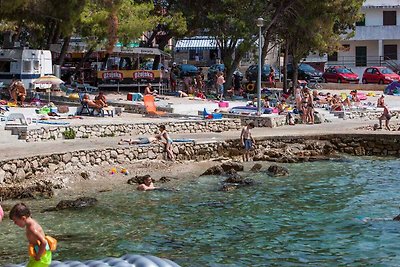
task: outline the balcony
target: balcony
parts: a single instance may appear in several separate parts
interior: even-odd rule
[[[395,25],[397,26],[356,26],[355,35],[354,37],[350,38],[350,40],[356,41],[377,40],[400,40],[400,26]]]

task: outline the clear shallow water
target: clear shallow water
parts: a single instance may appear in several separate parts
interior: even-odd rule
[[[107,192],[96,195],[100,203],[95,207],[80,211],[67,211],[40,213],[43,208],[56,205],[58,200],[43,200],[26,202],[33,208],[34,217],[38,219],[48,234],[59,237],[59,250],[53,255],[56,260],[103,258],[107,256],[120,256],[127,253],[150,254],[171,259],[183,266],[382,266],[399,266],[400,222],[373,220],[364,223],[363,218],[390,218],[400,213],[400,176],[399,159],[352,158],[344,162],[330,161],[287,165],[291,173],[289,177],[273,178],[262,174],[250,175],[261,184],[257,186],[239,189],[233,192],[221,192],[215,191],[222,179],[210,176],[181,184],[179,192],[135,192],[132,186],[121,192]],[[20,263],[26,260],[26,242],[23,230],[12,224],[11,220],[5,220],[0,226],[0,266],[9,263]]]

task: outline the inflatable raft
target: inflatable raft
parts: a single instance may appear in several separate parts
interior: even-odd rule
[[[128,254],[119,258],[106,258],[102,260],[90,260],[82,262],[76,261],[67,261],[63,262],[57,261],[53,261],[49,267],[108,267],[112,266],[119,267],[181,267],[173,262],[167,259],[162,259],[154,256],[148,255],[145,256]],[[23,267],[27,264],[20,264],[18,265],[7,265],[4,267]]]

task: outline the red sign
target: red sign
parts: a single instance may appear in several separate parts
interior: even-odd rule
[[[154,80],[154,73],[150,71],[138,71],[133,73],[133,79],[143,79]]]
[[[122,72],[114,71],[109,71],[111,72],[106,72],[102,73],[102,78],[105,80],[122,80],[123,78],[123,74]]]

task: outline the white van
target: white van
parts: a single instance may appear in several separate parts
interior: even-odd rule
[[[24,85],[28,90],[33,88],[32,82],[36,79],[40,77],[45,75],[49,75],[53,73],[51,52],[48,50],[40,50],[20,48],[16,48],[12,49],[0,49],[0,82],[3,82],[4,85],[9,85],[13,78],[21,79]]]

